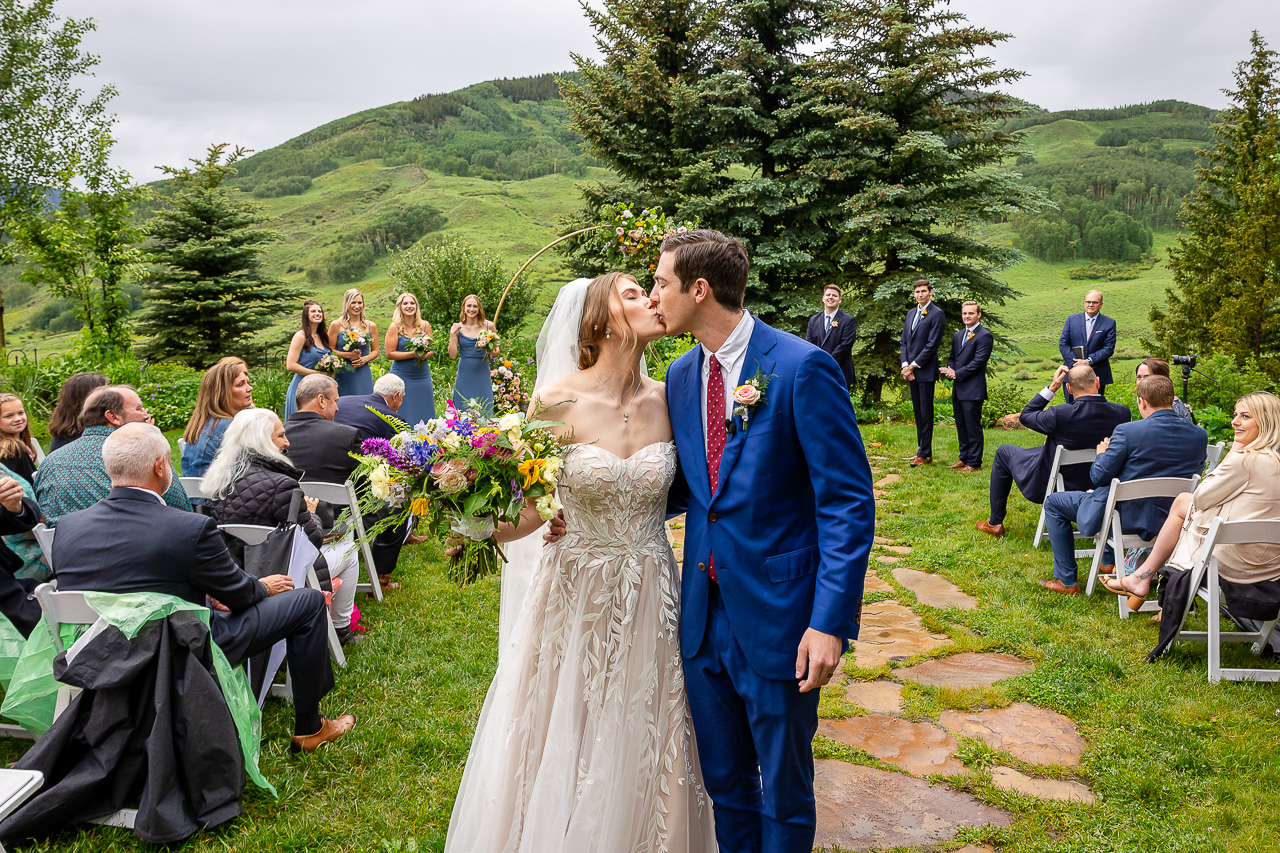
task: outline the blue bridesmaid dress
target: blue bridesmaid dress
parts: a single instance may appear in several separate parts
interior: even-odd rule
[[[338,387],[339,396],[360,395],[373,394],[373,383],[370,364],[366,364],[354,370],[344,369],[338,372],[335,376]],[[342,340],[346,333],[345,330],[339,332],[339,341],[335,342],[337,348],[347,352],[357,348],[345,346]],[[367,340],[358,350],[362,356],[366,355],[370,352],[371,344]]]
[[[413,359],[393,360],[390,372],[400,377],[405,382],[405,398],[396,416],[413,426],[420,422],[426,422],[436,417],[433,382],[429,362]],[[400,334],[397,341],[397,351],[408,351],[408,336]]]
[[[464,409],[470,401],[478,401],[480,410],[486,415],[493,415],[493,395],[490,363],[484,350],[476,346],[476,338],[458,332],[458,367],[453,398],[454,406],[460,410]]]
[[[305,350],[300,353],[298,363],[303,367],[314,369],[322,357],[330,353],[328,348],[313,347],[309,350]],[[298,385],[303,377],[295,373],[286,393],[285,410],[284,420],[287,420],[297,410],[295,396]]]

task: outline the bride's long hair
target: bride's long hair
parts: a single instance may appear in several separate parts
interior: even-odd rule
[[[625,349],[633,347],[638,342],[638,337],[630,325],[617,289],[617,282],[621,279],[636,281],[633,276],[625,272],[610,272],[596,278],[588,285],[584,299],[578,344],[579,350],[578,367],[585,370],[593,366],[599,359],[601,346],[607,334],[620,336],[619,344]],[[621,328],[617,328],[618,323],[611,324],[614,306],[618,309],[616,314],[622,318]]]

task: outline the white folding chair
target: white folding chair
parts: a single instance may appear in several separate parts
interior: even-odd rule
[[[313,482],[304,480],[300,484],[305,496],[324,501],[335,507],[349,507],[351,519],[360,548],[360,555],[363,560],[369,582],[357,584],[357,590],[372,594],[376,600],[381,601],[383,597],[381,586],[364,526],[354,485],[349,481],[341,484],[328,482]]]
[[[37,439],[34,436],[30,439],[35,453],[35,463],[38,465],[44,461],[46,455]]]
[[[247,545],[257,545],[264,541],[267,535],[276,528],[268,526],[243,524],[219,525],[220,530],[239,539]],[[331,654],[338,665],[345,667],[346,663],[345,654],[331,619],[326,619]],[[313,566],[308,566],[306,587],[321,591],[321,586]],[[286,671],[286,685],[289,689],[288,696],[281,690],[279,685],[272,685],[272,695],[284,696],[292,702],[291,681]]]
[[[1055,493],[1067,490],[1061,469],[1074,464],[1091,464],[1097,456],[1096,450],[1092,448],[1068,450],[1059,445],[1056,449],[1046,488],[1045,498]],[[1032,546],[1037,548],[1046,537],[1047,520],[1043,502]],[[1093,553],[1091,549],[1077,550],[1077,557],[1083,557]],[[1093,539],[1076,532],[1075,539]]]
[[[41,550],[41,560],[51,569],[53,569],[51,551],[54,539],[55,529],[47,527],[43,522],[36,525],[32,530],[33,535]]]
[[[188,445],[184,438],[179,437],[177,440],[177,444],[179,452],[180,457],[185,454],[185,451]]]
[[[204,492],[202,487],[203,477],[187,477],[179,477],[179,481],[183,488],[188,498],[207,499],[208,497]]]
[[[1221,631],[1219,606],[1220,596],[1216,547],[1224,545],[1259,544],[1280,545],[1280,519],[1254,520],[1227,522],[1215,516],[1192,568],[1191,589],[1196,592],[1189,596],[1180,620],[1175,641],[1207,642],[1208,658],[1208,681],[1215,684],[1221,680],[1242,681],[1246,680],[1273,682],[1280,681],[1280,669],[1236,668],[1222,668],[1220,652],[1222,641],[1250,643],[1252,654],[1261,655],[1277,625],[1275,617],[1262,624],[1258,631]],[[1197,595],[1207,601],[1207,631],[1186,631],[1184,627],[1196,600]],[[1208,588],[1200,592],[1202,582]]]
[[[1142,479],[1122,482],[1116,479],[1112,481],[1098,536],[1085,594],[1091,595],[1095,587],[1104,551],[1108,545],[1113,548],[1118,574],[1125,563],[1126,550],[1152,546],[1155,540],[1143,540],[1139,535],[1123,533],[1119,505],[1126,502],[1162,498],[1173,498],[1182,492],[1193,491],[1200,480],[1199,474],[1188,478],[1167,477]],[[1128,619],[1132,611],[1128,610],[1126,597],[1116,596],[1120,619]],[[1159,610],[1157,602],[1153,600],[1144,603],[1139,612]]]
[[[41,771],[5,768],[0,770],[0,821],[7,817],[42,787],[44,777]],[[0,843],[0,853],[5,853],[5,848]]]
[[[1225,441],[1221,441],[1215,444],[1209,444],[1207,448],[1205,469],[1203,474],[1206,476],[1214,470],[1220,462],[1225,452]]]
[[[98,614],[86,603],[83,591],[58,591],[56,581],[38,585],[35,591],[35,596],[41,607],[45,622],[52,635],[53,644],[56,653],[66,652],[66,647],[62,640],[61,628],[63,624],[91,626],[98,621]],[[136,809],[122,809],[111,814],[88,821],[95,824],[133,829],[137,813]],[[63,714],[74,697],[79,693],[81,689],[67,685],[61,685],[56,698],[54,720]]]

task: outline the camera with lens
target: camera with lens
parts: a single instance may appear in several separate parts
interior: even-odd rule
[[[1194,353],[1190,355],[1172,355],[1171,360],[1172,364],[1179,365],[1183,365],[1189,368],[1194,368],[1197,362],[1197,357]]]

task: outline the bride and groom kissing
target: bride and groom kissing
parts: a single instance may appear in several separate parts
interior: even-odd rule
[[[541,546],[480,717],[451,820],[445,851],[705,851],[786,853],[812,850],[815,832],[812,750],[819,695],[858,629],[863,583],[875,525],[870,472],[842,373],[829,355],[789,334],[777,332],[742,308],[750,263],[741,242],[714,231],[694,230],[664,240],[651,296],[626,274],[614,273],[564,286],[539,337],[536,406],[571,440],[559,477],[563,521],[554,521]],[[700,344],[669,366],[665,386],[644,374],[643,347],[666,334],[691,333]],[[686,514],[684,570],[678,571],[664,531],[666,517]],[[499,539],[526,537],[541,524],[532,511]]]

